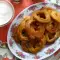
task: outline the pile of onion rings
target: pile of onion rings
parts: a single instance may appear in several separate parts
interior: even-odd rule
[[[50,44],[54,42],[60,35],[60,12],[58,12],[54,9],[49,7],[44,7],[39,10],[34,11],[31,16],[27,16],[23,18],[22,22],[16,27],[15,28],[13,33],[12,36],[17,43],[20,43],[21,46],[24,51],[29,52],[35,54],[39,51],[43,49],[47,43]]]

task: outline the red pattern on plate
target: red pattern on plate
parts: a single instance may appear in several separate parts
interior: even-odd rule
[[[23,18],[24,13],[23,13],[19,15],[18,18]]]
[[[16,52],[18,55],[19,56],[23,58],[25,58],[25,55],[21,52]]]
[[[10,47],[11,46],[12,46],[13,43],[12,40],[9,40]]]
[[[38,59],[42,56],[39,56],[35,55],[34,58],[34,59]]]
[[[35,10],[36,7],[37,9],[37,6],[35,5],[33,6],[32,6],[27,10]]]
[[[49,49],[44,53],[48,54],[52,53],[54,50],[54,48],[50,49]]]
[[[60,48],[55,54],[54,52],[54,56],[55,56],[60,52]]]

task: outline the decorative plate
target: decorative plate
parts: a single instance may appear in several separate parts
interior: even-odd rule
[[[37,10],[43,7],[44,6],[48,6],[58,10],[59,12],[60,10],[60,6],[59,6],[56,4],[49,3],[45,3],[41,2],[42,3],[37,3],[32,5],[28,7],[18,14],[14,21],[12,23],[8,31],[7,40],[8,46],[11,52],[18,58],[24,60],[22,59],[30,60],[28,59],[32,60],[36,59],[40,59],[40,60],[48,57],[55,53],[60,47],[60,38],[59,38],[52,44],[48,46],[47,46],[36,54],[35,55],[30,53],[24,52],[21,48],[21,46],[14,41],[12,37],[12,34],[13,28],[19,24],[24,16],[30,15],[34,10]]]

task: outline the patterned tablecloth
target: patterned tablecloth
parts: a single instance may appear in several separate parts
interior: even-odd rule
[[[1,30],[2,31],[3,28],[7,29],[6,28],[9,28],[9,26],[10,24],[8,24],[8,26],[0,28],[0,32],[1,32],[0,34],[0,38],[1,40],[0,40],[0,60],[21,60],[15,57],[15,56],[13,56],[13,54],[10,51],[5,40],[4,40],[6,38],[6,35],[2,34]],[[49,2],[49,3],[55,3],[57,4],[60,5],[60,0],[20,0],[20,3],[17,4],[17,3],[13,2],[13,0],[8,0],[8,1],[11,1],[13,5],[16,9],[15,10],[16,10],[15,17],[19,13],[19,11],[23,10],[26,7],[34,3],[30,3],[28,1],[32,2],[31,1],[34,1],[35,4],[36,2],[39,2],[39,1]],[[43,60],[60,60],[60,49],[54,54],[51,56]],[[18,9],[17,9],[17,6],[19,6],[20,3],[21,3],[21,1],[24,1],[24,2],[27,1],[27,3],[25,3],[25,7],[22,4],[23,8],[20,9],[19,11],[17,11]],[[1,37],[3,37],[3,35],[5,36],[3,39]],[[7,33],[8,29],[6,30]],[[37,1],[35,2],[35,1]]]

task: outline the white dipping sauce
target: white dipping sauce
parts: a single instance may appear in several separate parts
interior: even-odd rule
[[[10,4],[4,1],[0,1],[0,25],[4,25],[5,24],[12,18],[14,14],[14,10]]]

